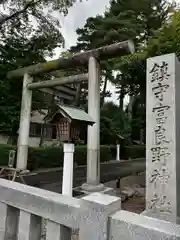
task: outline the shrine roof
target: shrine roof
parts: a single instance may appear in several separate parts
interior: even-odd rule
[[[49,111],[45,109],[41,109],[41,110],[32,111],[31,114],[31,120],[29,120],[33,123],[37,123],[42,124],[44,123],[44,119],[48,112]]]
[[[74,107],[67,106],[63,105],[58,105],[59,107],[60,113],[66,117],[68,117],[72,120],[74,120],[86,122],[90,124],[90,125],[95,123],[95,122],[84,110]]]

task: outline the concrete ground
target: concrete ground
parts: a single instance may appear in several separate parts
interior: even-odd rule
[[[139,160],[131,161],[120,161],[122,162],[113,161],[106,163],[102,163],[100,168],[101,172],[100,177],[101,183],[115,184],[115,181],[110,181],[116,179],[117,179],[117,177],[123,178],[126,176],[130,175],[135,172],[140,172],[145,170],[145,163],[144,159],[137,159]],[[58,168],[39,172],[32,175],[33,176],[29,175],[25,177],[25,180],[28,185],[34,185],[44,189],[47,190],[59,193],[61,193],[62,185],[62,169],[56,169]],[[74,169],[73,187],[75,188],[79,187],[84,183],[86,182],[86,166],[79,166]]]

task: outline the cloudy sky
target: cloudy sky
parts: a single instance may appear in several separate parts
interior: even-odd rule
[[[87,18],[93,16],[95,16],[99,14],[102,14],[109,3],[109,0],[87,0],[89,1],[83,0],[83,2],[81,2],[77,1],[77,2],[74,6],[69,9],[69,13],[68,14],[63,20],[63,17],[61,22],[62,26],[62,32],[66,40],[66,47],[68,47],[76,44],[77,37],[76,34],[75,30],[79,27],[83,27]]]

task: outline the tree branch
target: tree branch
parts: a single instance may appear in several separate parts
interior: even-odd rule
[[[5,4],[3,3],[7,0],[0,0],[0,4]]]
[[[40,2],[42,1],[40,0],[38,0],[34,2],[34,0],[31,1],[25,5],[25,7],[23,9],[16,12],[10,15],[1,17],[0,20],[0,26],[1,26],[6,22],[9,20],[10,20],[17,17],[21,14],[23,13],[29,8],[34,6]]]

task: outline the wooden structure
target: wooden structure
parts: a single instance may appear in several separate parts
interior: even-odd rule
[[[57,132],[59,136],[57,137],[63,142],[73,142],[79,139],[80,135],[80,133],[82,130],[86,131],[87,125],[93,125],[94,123],[93,119],[89,117],[89,116],[86,112],[81,109],[76,108],[71,106],[58,105],[58,109],[56,112],[56,118],[53,118],[53,122],[56,124]]]
[[[57,104],[56,103],[54,111],[48,113],[48,110],[34,111],[32,112],[30,128],[29,139],[29,146],[39,146],[40,141],[41,137],[44,145],[50,146],[54,144],[58,144],[64,142],[68,142],[80,140],[81,141],[85,141],[85,138],[87,130],[87,125],[95,123],[91,118],[90,118],[86,112],[81,109],[67,105]]]
[[[9,152],[9,158],[8,165],[6,166],[0,166],[1,170],[0,171],[0,177],[3,178],[13,181],[17,180],[17,179],[21,181],[21,182],[25,184],[25,181],[23,177],[25,175],[30,172],[28,170],[24,170],[18,169],[16,167],[16,150],[12,150],[10,151]]]

